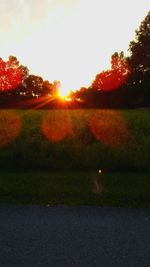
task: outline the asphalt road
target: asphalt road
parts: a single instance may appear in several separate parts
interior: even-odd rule
[[[0,205],[0,267],[7,267],[11,266],[20,267],[64,267],[70,267],[75,266],[80,267],[101,267],[110,266],[119,267],[150,267],[150,210],[122,209],[115,208],[89,207],[48,206]]]

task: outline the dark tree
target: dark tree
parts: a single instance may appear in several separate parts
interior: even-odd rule
[[[43,83],[42,97],[43,96],[51,96],[53,93],[53,84],[51,83],[47,80],[46,79]]]
[[[142,22],[138,30],[136,30],[136,33],[135,40],[130,43],[129,48],[131,55],[128,59],[129,63],[133,70],[141,70],[143,71],[150,70],[150,11],[149,11],[147,16],[146,17]]]
[[[43,81],[42,77],[34,75],[29,75],[25,80],[23,85],[25,94],[26,94],[26,96],[34,97],[38,97],[41,96],[43,88]]]
[[[136,32],[135,40],[130,43],[129,48],[130,53],[130,57],[127,58],[129,64],[132,71],[132,74],[126,86],[125,91],[125,99],[126,97],[128,103],[132,104],[135,106],[150,106],[150,86],[149,88],[150,82],[150,12],[148,12],[148,14],[142,22],[139,28]]]

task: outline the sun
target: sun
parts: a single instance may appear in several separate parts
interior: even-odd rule
[[[64,100],[68,98],[71,92],[71,91],[67,85],[65,86],[64,84],[60,83],[58,89],[58,97]]]
[[[69,96],[70,91],[62,87],[63,88],[60,88],[59,94],[61,98],[65,98]]]
[[[65,89],[63,92],[63,89],[62,91],[58,91],[57,97],[60,99],[62,100],[60,101],[70,102],[71,100],[71,98],[69,96],[68,90],[67,93]]]

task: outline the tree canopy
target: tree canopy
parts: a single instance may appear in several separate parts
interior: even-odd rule
[[[115,90],[121,86],[127,79],[129,75],[130,71],[126,58],[124,57],[124,53],[122,52],[118,53],[116,52],[112,55],[111,60],[111,69],[104,71],[103,71],[99,74],[97,74],[95,79],[92,84],[92,88],[99,90],[109,91],[114,90]]]
[[[8,60],[8,61],[5,62],[1,57],[0,60],[0,91],[3,92],[13,90],[17,88],[24,80],[27,76],[28,75],[28,71],[27,67],[25,67],[19,64],[19,62],[16,57],[12,56],[10,56]]]
[[[125,57],[123,52],[115,52],[111,57],[111,68],[98,73],[92,83],[88,88],[82,87],[78,90],[70,94],[73,103],[77,103],[77,105],[93,107],[121,107],[123,106],[128,107],[150,106],[150,87],[149,89],[150,81],[150,11],[147,15],[139,27],[135,32],[135,40],[130,42],[129,47],[130,56]],[[49,82],[48,80],[44,81],[42,77],[33,74],[29,74],[28,68],[21,65],[16,57],[10,56],[6,62],[0,57],[0,102],[8,104],[8,97],[11,103],[13,97],[14,102],[21,99],[21,100],[37,98],[43,97],[51,101],[58,98],[60,87],[60,82],[58,81]]]
[[[124,97],[128,99],[127,101],[131,103],[132,101],[134,104],[134,106],[150,106],[150,86],[149,88],[150,82],[150,13],[149,11],[147,15],[145,18],[141,23],[140,27],[134,32],[136,33],[134,41],[130,42],[129,47],[130,55],[127,59],[128,62],[132,71],[132,74],[126,86]]]
[[[143,21],[142,21],[140,26],[139,29],[136,30],[136,33],[135,40],[131,42],[130,41],[129,50],[131,54],[131,55],[128,59],[129,63],[133,70],[144,70],[142,71],[150,70],[150,10],[147,15]]]

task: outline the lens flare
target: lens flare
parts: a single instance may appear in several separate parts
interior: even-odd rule
[[[99,141],[103,143],[112,147],[120,146],[126,143],[129,137],[129,129],[127,124],[119,112],[114,111],[100,110],[102,111],[97,110],[89,119],[89,126],[92,133],[95,138]]]
[[[21,127],[21,120],[19,116],[15,111],[5,110],[0,110],[0,148],[1,148],[7,145],[13,141],[19,134]]]
[[[53,110],[52,112],[48,112],[42,121],[41,128],[42,131],[45,136],[49,141],[54,142],[59,142],[65,139],[72,131],[72,123],[71,119],[67,110],[65,112],[65,110],[60,112],[59,110]]]

